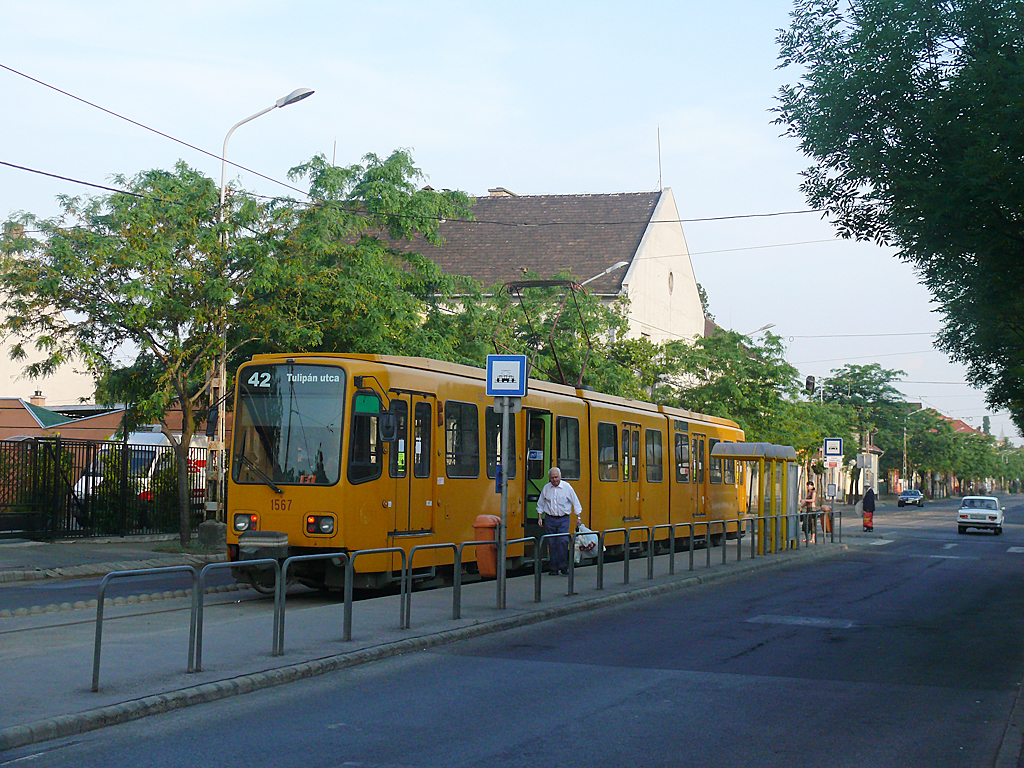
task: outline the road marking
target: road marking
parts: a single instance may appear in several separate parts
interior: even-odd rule
[[[943,555],[939,555],[933,554],[929,555],[921,554],[913,554],[909,557],[916,558],[941,559],[967,559],[976,560],[980,558],[974,556],[965,556]]]
[[[946,550],[954,548],[954,547],[959,546],[955,543],[947,543],[943,545],[943,549],[947,549]]]
[[[1024,547],[1009,547],[1007,550],[1008,553],[1018,553],[1016,554],[1024,553]]]
[[[836,619],[790,616],[759,615],[746,620],[750,623],[777,624],[781,625],[836,629],[850,629],[856,626],[853,621]]]
[[[871,545],[876,546],[891,544],[895,540],[882,539],[871,541]]]

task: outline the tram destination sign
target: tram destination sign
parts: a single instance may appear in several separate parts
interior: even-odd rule
[[[527,363],[525,355],[487,355],[487,386],[486,395],[495,397],[525,397],[527,393]]]

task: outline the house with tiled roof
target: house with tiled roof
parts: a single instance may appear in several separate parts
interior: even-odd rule
[[[560,195],[519,195],[502,188],[493,188],[486,197],[476,197],[472,209],[475,221],[446,221],[439,226],[444,243],[436,248],[420,239],[406,246],[429,257],[446,273],[469,276],[489,288],[522,278],[528,271],[546,279],[567,271],[588,290],[607,300],[629,298],[630,335],[659,342],[705,335],[705,319],[685,238],[671,189],[639,193]]]
[[[118,409],[80,418],[71,417],[45,407],[43,398],[38,394],[28,401],[20,398],[0,398],[0,440],[18,437],[50,437],[59,435],[65,438],[88,440],[107,440],[120,426],[124,409]]]

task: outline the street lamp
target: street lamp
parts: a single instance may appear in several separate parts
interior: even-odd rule
[[[221,310],[220,327],[221,345],[217,377],[211,381],[211,403],[216,406],[216,439],[208,444],[207,497],[207,512],[213,512],[224,523],[224,481],[226,470],[225,430],[226,398],[223,391],[226,386],[227,322],[227,306]],[[225,221],[226,173],[226,152],[229,139],[238,127],[271,111],[300,101],[313,94],[314,90],[307,88],[297,88],[270,106],[236,123],[226,134],[222,149],[222,170],[220,194],[219,220],[222,225]],[[222,238],[226,250],[228,236],[225,228]]]
[[[582,286],[607,275],[621,268],[629,265],[629,261],[619,261],[602,272],[579,283]]]
[[[761,332],[775,327],[775,323],[769,323],[751,332],[741,335],[744,337],[750,337]]]

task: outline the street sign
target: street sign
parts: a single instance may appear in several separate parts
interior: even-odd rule
[[[841,459],[843,455],[843,438],[824,438],[824,457],[829,458],[836,457]]]
[[[486,395],[496,397],[526,397],[528,381],[527,376],[527,363],[525,355],[487,355],[487,382]]]

